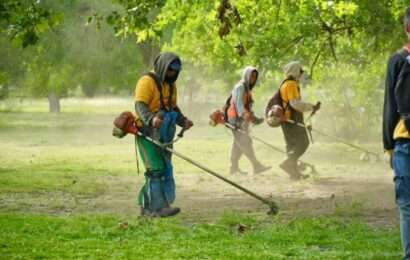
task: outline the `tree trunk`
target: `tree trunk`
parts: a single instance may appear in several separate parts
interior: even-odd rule
[[[59,113],[60,111],[60,100],[59,98],[54,91],[51,91],[48,96],[49,106],[49,112],[54,113]]]
[[[138,46],[142,49],[142,54],[143,62],[146,68],[151,68],[153,64],[153,62],[156,57],[160,52],[160,47],[155,41],[151,40],[148,41],[143,43]]]

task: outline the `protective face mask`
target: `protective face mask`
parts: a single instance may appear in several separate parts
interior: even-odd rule
[[[303,85],[307,85],[307,83],[308,83],[310,79],[309,75],[305,72],[303,73],[302,73],[299,79],[299,82]]]
[[[252,90],[255,86],[257,84],[257,80],[254,84],[250,84],[249,87],[250,90]]]
[[[172,77],[165,76],[165,82],[168,82],[166,83],[171,84],[175,83],[178,77],[179,73],[178,73]]]

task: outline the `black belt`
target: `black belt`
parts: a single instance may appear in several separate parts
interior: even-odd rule
[[[399,138],[394,141],[397,143],[410,143],[410,138]]]
[[[149,178],[158,179],[160,179],[164,177],[164,172],[160,171],[149,171],[145,173],[145,176]]]

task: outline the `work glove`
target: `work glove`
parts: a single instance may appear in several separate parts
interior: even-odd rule
[[[184,127],[182,127],[186,130],[190,129],[190,128],[194,125],[192,121],[187,118],[186,118],[184,122]]]
[[[252,122],[254,120],[254,116],[252,112],[246,111],[243,113],[243,119],[247,122]]]
[[[386,150],[384,154],[384,161],[388,163],[389,163],[390,167],[394,170],[393,160],[394,152],[393,150]]]
[[[254,126],[255,125],[258,125],[264,122],[264,119],[262,118],[255,117],[253,121]]]
[[[312,114],[315,114],[319,109],[320,111],[321,106],[321,102],[317,102],[313,107],[312,112]]]
[[[151,124],[154,128],[159,128],[157,129],[161,128],[163,121],[164,116],[162,112],[158,112],[152,119]]]

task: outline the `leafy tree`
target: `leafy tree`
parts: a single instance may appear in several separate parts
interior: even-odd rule
[[[162,50],[172,50],[181,54],[184,60],[195,67],[201,67],[203,74],[213,78],[222,78],[227,82],[226,87],[230,88],[238,77],[236,72],[245,65],[251,64],[260,68],[263,85],[258,91],[271,94],[281,80],[281,67],[291,60],[301,60],[309,69],[309,73],[313,79],[312,92],[320,92],[323,85],[329,85],[332,92],[331,99],[326,100],[335,107],[344,107],[340,112],[345,115],[349,115],[346,110],[349,105],[355,120],[359,117],[358,111],[365,111],[364,115],[374,124],[379,124],[373,118],[377,115],[381,97],[374,94],[374,89],[379,89],[383,78],[386,57],[404,43],[405,39],[402,26],[402,14],[409,1],[401,0],[383,0],[377,1],[355,0],[346,1],[342,0],[263,0],[259,1],[241,0],[219,0],[207,1],[189,0],[143,1],[122,0],[117,2],[126,7],[127,12],[114,15],[110,17],[112,23],[121,35],[136,35],[139,41],[158,41]],[[342,93],[354,93],[349,102]],[[347,121],[345,126],[360,127]],[[135,14],[130,10],[138,10]],[[148,19],[142,18],[148,14]]]
[[[42,7],[52,13],[60,13],[64,19],[51,30],[44,32],[36,42],[24,49],[13,48],[7,44],[4,33],[0,35],[3,45],[8,48],[0,50],[6,53],[11,50],[18,55],[7,60],[0,61],[0,71],[9,79],[3,80],[2,89],[7,89],[13,78],[21,78],[16,83],[27,95],[37,97],[48,97],[51,112],[60,112],[60,98],[68,96],[75,89],[80,86],[85,95],[90,97],[102,93],[118,93],[124,91],[128,94],[133,88],[138,72],[142,71],[142,58],[141,53],[136,47],[133,39],[120,39],[115,37],[111,28],[98,28],[87,24],[87,19],[96,12],[104,12],[108,13],[119,8],[108,1],[95,1],[73,0],[64,2],[42,1]],[[12,75],[12,72],[20,71],[20,75]],[[15,63],[20,65],[14,67]]]
[[[0,3],[0,32],[8,35],[17,45],[21,45],[23,48],[37,43],[41,34],[47,31],[47,30],[61,21],[61,16],[57,13],[50,10],[43,5],[43,1],[23,0],[2,0]]]

